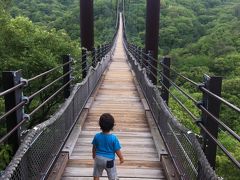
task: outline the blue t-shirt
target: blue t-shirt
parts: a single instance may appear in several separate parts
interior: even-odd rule
[[[96,155],[112,159],[115,159],[115,152],[121,148],[121,146],[117,137],[113,134],[105,134],[101,132],[102,133],[97,133],[94,137],[92,144],[96,146]]]

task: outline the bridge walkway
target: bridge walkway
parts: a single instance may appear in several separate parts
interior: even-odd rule
[[[150,180],[165,179],[164,171],[160,162],[159,154],[155,145],[153,136],[150,129],[146,115],[146,111],[143,104],[135,83],[134,82],[134,77],[128,64],[124,50],[122,36],[122,24],[121,20],[118,35],[116,48],[111,62],[108,69],[105,74],[92,103],[81,131],[72,152],[69,157],[67,165],[62,176],[62,180],[74,180],[72,179],[85,180],[92,179],[93,163],[91,152],[92,147],[91,143],[93,136],[101,130],[98,125],[98,121],[101,114],[106,112],[110,113],[114,116],[116,124],[113,133],[117,135],[122,146],[122,151],[125,161],[121,166],[116,156],[118,176],[120,180]],[[104,177],[100,179],[106,179],[106,173],[104,173]]]

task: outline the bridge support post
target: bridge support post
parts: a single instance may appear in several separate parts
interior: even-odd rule
[[[144,49],[143,48],[139,49],[141,50],[140,59],[140,64],[141,68],[143,68],[144,54]]]
[[[92,55],[92,66],[95,67],[96,65],[96,48],[93,48]]]
[[[80,0],[80,22],[81,34],[81,44],[82,48],[87,50],[88,51],[92,51],[94,46],[94,37],[93,18],[93,0]],[[86,68],[87,67],[86,65],[87,58],[84,56],[86,51],[84,49],[82,52],[82,64],[85,64]],[[82,77],[85,78],[87,70],[82,72]]]
[[[149,49],[147,56],[146,69],[147,75],[153,84],[154,84],[154,83],[151,78],[151,76],[152,76],[154,72],[152,71],[151,64],[152,66],[151,61],[153,57],[153,52],[150,50]]]
[[[71,79],[71,71],[70,73],[71,69],[71,59],[70,55],[64,55],[63,58],[63,64],[67,64],[63,66],[63,75],[67,73],[68,73],[67,75],[63,77],[63,85],[64,85],[70,81]],[[71,85],[69,82],[69,84],[65,86],[64,91],[64,98],[68,98],[70,96],[71,90]]]
[[[163,100],[164,100],[167,105],[168,105],[169,99],[169,93],[170,83],[168,79],[167,78],[171,79],[170,78],[170,67],[171,61],[169,57],[164,57],[162,61],[163,65],[163,69],[162,82],[163,86],[161,92],[161,96]]]
[[[138,54],[137,52],[138,56],[138,61],[140,64],[141,60],[141,48],[139,47],[137,47],[137,50]]]
[[[21,78],[22,76],[20,71],[6,71],[2,73],[3,85],[4,90],[10,89],[11,88],[21,83]],[[20,103],[22,102],[22,88],[18,88],[4,96],[5,102],[5,112],[8,112]],[[22,121],[23,117],[23,108],[19,108],[6,117],[7,132],[10,132],[18,123]],[[13,149],[13,154],[16,152],[21,142],[20,141],[20,128],[11,135],[8,139],[8,144],[10,144]]]
[[[101,61],[103,52],[103,45],[100,45],[99,48],[99,61]]]
[[[153,51],[153,58],[157,60],[158,58],[158,47],[159,25],[160,7],[160,0],[147,0],[147,4],[146,21],[146,27],[145,44],[146,54],[149,50]],[[153,72],[154,73],[150,75],[150,79],[152,80],[153,84],[156,84],[157,82],[157,68],[158,64],[157,61],[153,61],[152,59],[151,64],[152,64],[151,68],[151,72]]]
[[[207,134],[202,131],[202,132],[204,139],[203,150],[209,162],[213,169],[215,169],[216,156],[217,146],[214,142]],[[205,93],[203,95],[203,106],[213,115],[217,118],[219,118],[220,108],[221,102],[215,98]],[[205,78],[205,84],[207,89],[218,96],[222,96],[221,95],[222,77],[214,76],[210,77],[205,75],[204,80]],[[203,124],[205,127],[212,135],[214,137],[217,139],[218,135],[218,123],[211,118],[211,117],[204,113],[202,115]]]
[[[100,62],[100,58],[101,60],[100,55],[100,45],[98,45],[97,48],[97,56],[96,54],[97,58],[97,62]]]
[[[82,79],[84,79],[86,77],[87,73],[87,50],[83,48],[82,51]]]

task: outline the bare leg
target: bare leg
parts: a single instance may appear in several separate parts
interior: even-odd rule
[[[94,177],[94,180],[99,180],[99,177]]]

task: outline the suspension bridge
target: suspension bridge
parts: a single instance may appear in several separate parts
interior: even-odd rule
[[[146,52],[127,41],[124,23],[124,16],[120,13],[118,17],[117,30],[112,42],[94,50],[92,54],[92,66],[88,67],[86,61],[89,54],[83,49],[82,60],[83,81],[72,86],[71,67],[72,60],[70,56],[64,56],[63,65],[50,70],[28,80],[23,79],[18,71],[14,72],[5,72],[3,78],[6,90],[0,93],[0,97],[4,96],[7,103],[6,113],[1,116],[0,120],[8,121],[15,119],[16,121],[11,123],[11,128],[0,140],[1,144],[7,142],[14,142],[16,153],[9,165],[1,174],[1,179],[61,179],[66,180],[81,179],[85,180],[92,179],[93,163],[91,152],[91,142],[94,135],[100,131],[98,120],[101,114],[107,112],[113,115],[116,123],[113,133],[118,136],[122,145],[122,151],[125,158],[124,164],[117,163],[118,176],[120,180],[129,180],[178,179],[219,179],[214,170],[217,146],[221,149],[235,166],[239,170],[240,164],[217,139],[218,126],[225,129],[229,134],[239,142],[240,136],[219,120],[218,113],[221,102],[239,114],[239,108],[220,97],[220,92],[216,88],[221,82],[221,78],[207,77],[206,83],[196,83],[169,67],[169,58],[165,57],[160,64],[162,69],[161,73],[161,86],[154,84],[158,70],[156,66],[157,60],[151,52]],[[30,129],[20,142],[19,138],[24,131],[20,128],[24,123],[28,122],[32,115],[48,102],[56,97],[62,90],[66,99],[57,112],[48,120]],[[169,94],[179,104],[199,127],[204,135],[201,141],[195,134],[180,124],[172,114],[168,106]],[[31,82],[51,73],[59,68],[63,68],[63,75],[58,78],[47,86],[27,97],[22,97],[22,89]],[[59,80],[63,80],[64,85],[29,114],[24,114],[22,108],[33,98]],[[174,73],[203,91],[203,102],[196,101],[171,80],[170,72]],[[170,85],[174,87],[191,100],[201,110],[203,114],[200,120],[186,108],[184,104],[169,90]],[[85,38],[86,48],[90,39]],[[108,179],[105,173],[102,179]]]

